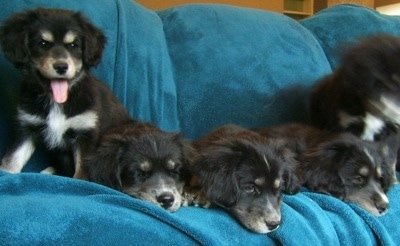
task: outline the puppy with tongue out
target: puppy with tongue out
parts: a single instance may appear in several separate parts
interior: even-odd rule
[[[84,179],[86,174],[82,168],[82,161],[85,156],[92,152],[103,132],[110,127],[121,124],[131,119],[127,111],[108,87],[103,83],[91,75],[89,70],[100,62],[106,40],[103,32],[78,12],[58,9],[46,9],[40,8],[17,13],[6,20],[0,30],[0,40],[5,56],[21,71],[22,77],[17,112],[15,133],[11,135],[14,139],[1,161],[0,169],[13,173],[20,173],[33,153],[39,141],[45,146],[52,160],[51,164],[55,169],[57,174]]]

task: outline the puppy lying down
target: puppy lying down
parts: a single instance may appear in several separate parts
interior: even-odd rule
[[[182,193],[185,182],[185,178],[189,178],[187,170],[193,154],[193,151],[188,142],[179,134],[165,132],[150,124],[134,121],[123,125],[117,126],[108,130],[102,137],[95,153],[87,157],[84,161],[84,167],[88,175],[89,180],[98,183],[105,185],[142,200],[147,201],[162,207],[171,212],[178,210],[182,202]]]
[[[349,133],[332,133],[324,132],[311,126],[299,124],[288,124],[275,127],[268,128],[257,131],[262,135],[267,137],[272,140],[274,139],[286,142],[286,147],[292,149],[296,154],[296,158],[299,162],[303,180],[305,186],[312,190],[334,196],[345,201],[355,203],[362,207],[374,215],[379,216],[384,214],[387,210],[389,203],[388,199],[385,193],[394,183],[393,176],[393,170],[390,165],[396,157],[389,150],[387,144],[364,141],[357,137]]]
[[[193,164],[191,169],[200,186],[208,199],[213,203],[223,208],[235,217],[245,228],[258,233],[268,233],[278,228],[281,220],[281,213],[280,208],[282,200],[282,191],[292,194],[297,193],[301,185],[295,173],[296,169],[295,162],[289,158],[285,159],[282,151],[276,149],[274,145],[268,142],[258,134],[249,130],[233,125],[227,125],[215,130],[192,144],[199,153]]]

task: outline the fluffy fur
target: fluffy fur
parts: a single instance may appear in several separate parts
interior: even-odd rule
[[[21,79],[19,100],[17,110],[14,140],[2,160],[0,169],[13,173],[19,173],[27,162],[38,144],[43,144],[53,157],[59,173],[77,178],[85,178],[82,168],[82,157],[89,153],[96,144],[101,133],[109,127],[130,119],[128,113],[113,94],[105,85],[90,74],[89,69],[99,64],[106,41],[104,34],[87,19],[77,12],[57,9],[44,9],[40,8],[15,14],[6,20],[0,31],[0,41],[6,57],[21,71]]]
[[[280,208],[282,199],[282,191],[292,194],[297,193],[301,185],[296,175],[296,165],[283,158],[282,152],[276,150],[273,144],[269,143],[262,137],[256,133],[233,125],[227,125],[215,130],[193,144],[199,155],[195,161],[192,168],[194,174],[199,180],[201,186],[211,202],[225,209],[240,221],[249,230],[259,233],[267,233],[278,228],[281,220]]]
[[[291,149],[295,154],[295,159],[299,161],[302,174],[302,179],[305,185],[312,190],[331,195],[345,201],[355,203],[377,216],[384,214],[387,209],[389,201],[385,193],[393,185],[394,181],[392,178],[394,174],[391,166],[396,157],[391,154],[386,143],[365,141],[349,133],[339,133],[325,132],[309,125],[299,124],[288,124],[259,130],[258,132],[272,141],[279,142],[282,147]]]
[[[188,168],[189,164],[195,152],[188,142],[179,134],[167,133],[162,131],[150,124],[132,121],[132,122],[112,128],[104,134],[100,141],[99,145],[94,153],[86,158],[84,165],[90,181],[102,184],[123,192],[140,199],[153,203],[162,207],[171,212],[173,212],[180,208],[182,201],[182,197],[183,187],[189,178]]]
[[[397,152],[399,148],[398,143],[399,134],[398,127],[400,123],[400,64],[398,60],[400,53],[400,38],[396,36],[384,35],[380,35],[363,39],[348,50],[344,55],[340,66],[330,75],[320,81],[315,87],[311,96],[311,117],[314,124],[320,128],[332,131],[343,131],[350,132],[364,140],[375,141],[388,141],[393,151]],[[395,161],[391,168],[396,169]]]
[[[389,203],[388,197],[384,194],[390,184],[386,182],[384,169],[387,164],[386,154],[379,151],[373,142],[367,142],[358,138],[353,135],[344,133],[334,138],[323,142],[317,146],[310,149],[300,157],[300,161],[306,186],[312,190],[331,195],[348,202],[352,202],[357,204],[376,216],[380,216],[386,213]]]

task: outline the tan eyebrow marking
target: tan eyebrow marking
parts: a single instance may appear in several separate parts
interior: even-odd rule
[[[262,178],[258,178],[253,182],[257,185],[260,186],[264,185],[265,181],[265,178],[261,177]]]
[[[176,163],[172,160],[168,160],[167,165],[167,169],[172,170],[176,167]]]
[[[369,173],[369,171],[367,167],[361,167],[359,171],[359,174],[363,176],[367,176]]]
[[[46,41],[49,42],[54,42],[54,38],[53,34],[49,31],[48,30],[45,30],[41,31],[41,38]]]
[[[70,31],[66,33],[64,37],[63,41],[65,44],[69,44],[74,42],[77,36],[78,35],[74,32]]]
[[[151,163],[147,161],[145,161],[140,164],[140,169],[145,172],[147,172],[151,170]]]

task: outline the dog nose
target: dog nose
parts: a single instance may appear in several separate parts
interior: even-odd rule
[[[164,192],[166,193],[163,193],[157,197],[157,201],[160,203],[163,208],[168,208],[172,206],[174,201],[174,196],[173,194],[169,192]]]
[[[280,225],[280,221],[267,221],[266,224],[269,230],[272,231],[276,230],[279,226]]]
[[[68,68],[68,64],[66,63],[60,63],[62,62],[53,64],[53,67],[56,72],[60,75],[64,75],[67,72]]]
[[[277,229],[278,229],[280,222],[281,221],[266,221],[266,222],[268,229],[268,230],[273,231]]]
[[[388,207],[388,203],[384,201],[381,202],[376,204],[376,207],[379,213],[380,214],[381,214],[385,213]]]

